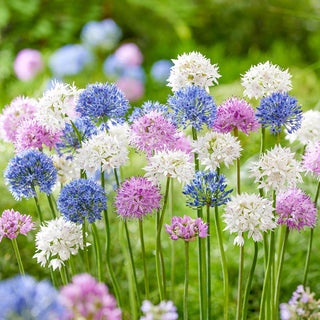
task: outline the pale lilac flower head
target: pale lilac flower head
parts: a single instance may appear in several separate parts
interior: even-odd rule
[[[311,173],[319,179],[320,179],[320,141],[318,141],[314,146],[310,145],[307,148],[303,157],[303,166],[306,171]]]
[[[121,45],[114,53],[117,59],[126,65],[130,66],[134,66],[141,65],[143,61],[143,56],[140,50],[136,44],[132,43],[126,43],[122,45]]]
[[[304,229],[305,227],[309,227],[313,228],[315,226],[316,222],[317,209],[315,205],[308,195],[307,195],[300,189],[291,189],[286,192],[278,194],[276,200],[276,212],[279,216],[277,223],[280,224],[285,224],[291,230],[297,229],[298,230]]]
[[[27,215],[22,215],[17,211],[12,210],[14,209],[8,209],[3,212],[1,217],[0,218],[0,243],[3,237],[5,237],[9,238],[11,240],[15,238],[20,234],[27,235],[27,232],[33,230],[34,226],[34,222],[31,222],[31,216]]]
[[[128,77],[122,77],[118,79],[116,84],[119,89],[123,92],[126,98],[130,101],[136,101],[143,97],[145,89],[144,86],[143,82],[140,80]]]
[[[251,132],[255,131],[256,133],[260,126],[255,116],[255,112],[254,108],[243,99],[239,99],[235,97],[231,97],[233,98],[229,98],[220,105],[218,107],[217,112],[217,116],[213,128],[219,132],[226,133],[230,132],[236,129],[243,132],[247,135]]]
[[[162,301],[157,305],[153,305],[150,301],[146,300],[144,300],[140,310],[145,314],[139,319],[142,320],[174,320],[178,319],[178,316],[177,309],[174,305],[172,301]]]
[[[115,298],[110,294],[107,286],[103,283],[99,283],[95,278],[90,275],[85,273],[86,274],[79,274],[74,276],[71,283],[61,288],[60,293],[60,300],[70,313],[69,319],[81,319],[104,320],[122,320],[122,312],[117,306]]]
[[[26,81],[30,80],[36,76],[40,71],[42,71],[44,66],[42,57],[41,53],[37,50],[31,49],[22,49],[17,55],[14,62],[14,70],[17,76],[20,80]]]

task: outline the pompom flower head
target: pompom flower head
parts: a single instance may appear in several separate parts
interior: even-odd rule
[[[136,44],[132,43],[126,43],[124,44],[123,44],[116,50],[114,54],[117,59],[124,64],[128,66],[136,66],[141,65],[141,64],[143,60],[143,56],[140,50]]]
[[[214,85],[214,83],[218,84],[218,80],[216,80],[222,76],[218,72],[218,67],[216,64],[212,65],[209,59],[197,52],[190,52],[189,54],[185,53],[180,56],[176,59],[172,60],[174,64],[171,68],[170,75],[168,79],[168,86],[172,88],[173,91],[177,91],[182,88],[185,88],[192,85],[198,86],[205,89],[207,91],[209,91],[209,87]]]
[[[261,99],[260,107],[258,105],[256,115],[263,127],[270,128],[271,133],[275,134],[282,131],[282,126],[286,129],[289,134],[297,130],[301,126],[302,116],[302,111],[301,106],[297,105],[297,100],[293,97],[289,96],[288,93],[273,93],[272,95]]]
[[[29,231],[33,230],[34,224],[34,222],[31,222],[31,216],[26,215],[22,215],[17,211],[12,210],[14,209],[8,209],[3,212],[1,217],[0,218],[0,243],[3,237],[5,237],[9,238],[11,240],[15,238],[20,234],[26,235]]]
[[[157,305],[153,305],[150,301],[146,300],[142,303],[141,310],[142,311],[144,315],[139,319],[142,320],[154,320],[158,319],[163,320],[174,320],[178,319],[178,316],[177,309],[174,305],[172,301],[162,301]]]
[[[213,126],[216,116],[216,105],[212,96],[211,96],[202,88],[193,85],[179,90],[172,96],[169,96],[168,103],[172,110],[172,117],[174,122],[178,127],[182,127],[184,129],[191,125],[194,128],[198,131],[202,130],[204,125],[211,127]]]
[[[318,179],[320,179],[320,141],[313,145],[315,146],[309,145],[307,148],[304,155],[303,156],[303,168],[307,171],[305,172],[312,173]]]
[[[309,227],[313,228],[315,226],[316,222],[317,209],[315,205],[308,195],[305,194],[302,190],[298,189],[291,189],[283,193],[278,194],[276,200],[276,212],[279,216],[277,223],[280,224],[284,224],[291,230],[295,229],[300,231],[302,229],[304,230],[305,227]]]
[[[53,162],[51,158],[41,152],[35,150],[29,149],[18,154],[11,159],[4,173],[5,183],[10,186],[8,188],[16,200],[20,200],[23,198],[30,199],[28,198],[37,196],[36,189],[38,186],[40,191],[48,195],[51,193],[57,178],[57,171],[53,164]]]
[[[115,205],[117,214],[124,219],[138,219],[142,220],[149,215],[151,215],[154,209],[160,209],[161,207],[160,203],[161,197],[160,191],[159,187],[154,185],[144,177],[132,177],[124,181],[118,189],[115,198]]]
[[[252,237],[253,241],[262,241],[263,237],[261,232],[266,232],[276,227],[277,225],[274,220],[275,218],[273,212],[272,202],[254,194],[249,194],[245,193],[235,196],[231,196],[231,200],[226,205],[225,211],[223,215],[226,226],[225,230],[230,230],[231,233],[237,233],[237,236],[234,240],[234,244],[237,244],[242,247],[244,243],[243,233],[248,231],[248,238]]]
[[[208,224],[203,222],[201,218],[192,219],[191,217],[185,215],[182,217],[176,216],[172,218],[171,225],[165,224],[167,234],[170,234],[170,239],[175,240],[181,239],[185,241],[195,241],[197,237],[203,238],[209,236],[207,233],[208,229]]]
[[[89,223],[95,222],[96,219],[101,219],[102,217],[101,212],[107,208],[107,198],[105,193],[102,187],[94,182],[90,180],[83,179],[79,179],[71,182],[63,187],[59,196],[57,203],[58,208],[64,216],[66,220],[78,223],[84,223],[85,219],[89,221]]]
[[[161,104],[157,101],[147,101],[142,104],[141,108],[135,108],[132,113],[129,117],[129,121],[130,123],[135,121],[136,120],[137,120],[144,115],[148,114],[151,112],[155,112],[165,114],[168,112],[168,108],[166,105],[162,104]]]
[[[41,224],[40,230],[36,235],[36,250],[37,252],[34,256],[40,264],[44,267],[48,265],[48,268],[52,266],[54,270],[61,267],[70,257],[72,255],[76,255],[80,249],[83,249],[83,242],[82,227],[70,221],[67,221],[62,217],[48,221],[42,225]]]
[[[60,156],[59,156],[55,154],[52,157],[54,165],[57,170],[57,183],[61,183],[63,184],[72,180],[81,178],[80,177],[80,171],[74,163],[73,160],[68,157],[64,154]]]
[[[69,315],[68,319],[81,319],[104,320],[122,320],[121,311],[117,306],[115,298],[109,293],[108,288],[104,283],[97,282],[95,278],[88,274],[79,274],[72,277],[72,282],[67,285],[62,287],[60,291],[60,300],[63,306],[69,311]]]

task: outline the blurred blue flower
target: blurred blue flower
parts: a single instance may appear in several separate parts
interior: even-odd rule
[[[154,102],[150,101],[146,101],[148,102],[144,102],[142,106],[138,108],[138,107],[134,109],[130,117],[129,118],[129,122],[132,122],[142,116],[151,112],[152,111],[154,111],[165,114],[168,110],[168,107],[165,105],[161,104],[157,101]]]
[[[151,77],[157,82],[161,84],[165,84],[166,83],[168,78],[169,78],[170,73],[170,69],[173,65],[173,63],[169,60],[159,60],[152,65],[151,72]]]

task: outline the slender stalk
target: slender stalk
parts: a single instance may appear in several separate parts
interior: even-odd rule
[[[48,195],[47,196],[47,197],[51,211],[52,215],[52,218],[55,219],[56,217],[56,213],[54,207],[53,200],[52,202],[51,194],[50,194]]]
[[[17,242],[16,238],[13,238],[11,242],[13,247],[18,264],[19,270],[21,275],[25,275],[24,268],[23,266],[21,257],[19,251]]]
[[[264,128],[262,124],[261,126],[261,138],[260,153],[260,157],[265,151],[265,126]]]
[[[160,254],[158,251],[158,235],[157,236],[156,239],[156,256],[155,254],[156,262],[156,268],[157,280],[159,292],[160,301],[162,301],[164,300],[163,283],[161,280],[161,273],[160,258]],[[156,217],[156,235],[157,233],[158,234],[158,231],[160,223],[160,210],[157,210]]]
[[[174,301],[175,301],[175,269],[176,265],[175,252],[175,247],[176,243],[175,241],[171,241],[171,300]],[[171,219],[174,215],[173,210],[173,198],[174,184],[174,180],[172,180],[171,183],[169,193],[169,200],[168,205],[169,203],[169,208]]]
[[[141,220],[139,218],[139,228],[140,240],[141,244],[142,256],[144,272],[145,291],[146,299],[149,300],[149,284],[147,267],[145,251],[144,239],[143,230],[143,225]]]
[[[207,319],[211,319],[211,265],[210,246],[210,238],[211,240],[210,231],[210,205],[207,205],[207,217],[208,229],[207,233],[210,235],[206,237],[207,246],[206,250],[207,248],[206,254],[207,252],[207,266],[206,264],[207,270]]]
[[[82,229],[83,243],[83,249],[85,264],[86,272],[89,273],[90,273],[90,268],[88,255],[87,240],[87,238],[86,225],[85,220],[82,225]]]
[[[72,277],[77,273],[76,270],[74,263],[74,260],[72,255],[70,255],[69,262],[70,269],[71,271],[71,275]]]
[[[64,266],[61,266],[60,270],[61,280],[62,278],[62,283],[64,286],[67,285],[68,281],[67,280],[66,270]]]
[[[118,188],[120,185],[120,184],[117,172],[116,167],[114,170],[114,174],[117,186]]]
[[[188,304],[188,291],[189,273],[189,242],[187,241],[185,241],[185,274],[184,293],[184,302],[183,306],[184,314],[184,320],[188,320],[188,310],[187,312]]]
[[[56,288],[58,288],[58,283],[56,275],[51,265],[50,270],[50,274],[53,286]]]
[[[40,222],[41,223],[43,223],[44,219],[43,221],[43,217],[41,209],[39,204],[39,200],[37,196],[34,196],[34,198],[36,206],[37,212]]]
[[[98,278],[99,282],[103,282],[103,271],[102,258],[100,241],[98,231],[96,226],[95,223],[91,223],[91,227],[93,234],[95,248],[96,258],[97,268],[98,274]]]
[[[239,268],[238,279],[238,295],[237,306],[237,310],[236,319],[239,320],[241,319],[241,315],[242,295],[242,288],[243,274],[244,256],[244,245],[240,246]]]

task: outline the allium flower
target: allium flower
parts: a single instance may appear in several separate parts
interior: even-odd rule
[[[275,190],[277,192],[282,192],[287,190],[291,188],[295,188],[298,182],[302,182],[302,178],[300,174],[303,170],[300,165],[298,161],[294,159],[294,153],[291,152],[290,148],[283,148],[280,146],[275,146],[274,148],[264,153],[258,162],[254,162],[250,170],[253,173],[249,176],[255,178],[255,182],[259,184],[257,188],[265,188],[267,191],[271,189]]]
[[[16,200],[20,200],[24,198],[28,199],[37,195],[35,188],[39,187],[40,192],[46,193],[47,195],[51,193],[57,178],[57,171],[53,164],[53,162],[51,158],[41,152],[30,149],[16,155],[11,159],[4,173],[5,183],[10,186],[8,188]]]
[[[73,277],[71,283],[61,288],[60,293],[60,300],[69,312],[69,316],[68,319],[81,319],[104,320],[122,320],[121,311],[117,306],[116,301],[113,296],[109,293],[108,288],[104,283],[97,282],[95,278],[88,274],[78,274]]]
[[[201,131],[204,125],[211,127],[213,126],[216,116],[216,105],[212,96],[211,96],[203,89],[199,87],[195,86],[191,86],[184,89],[181,89],[176,92],[174,96],[169,96],[168,103],[172,109],[173,115],[172,115],[174,123],[178,126],[184,129],[189,125],[193,127],[198,131]]]
[[[161,84],[165,84],[170,75],[170,70],[173,65],[171,61],[167,60],[161,60],[157,61],[152,65],[150,73],[151,73],[151,77],[157,82]]]
[[[94,84],[88,84],[85,90],[81,93],[76,109],[81,115],[82,117],[87,116],[93,120],[97,120],[101,119],[103,123],[110,118],[117,119],[115,120],[120,121],[125,115],[129,107],[128,100],[125,99],[123,93],[113,84],[108,84],[96,83]]]
[[[0,319],[12,319],[41,320],[47,319],[45,320],[66,320],[66,310],[63,308],[58,299],[58,291],[47,281],[36,282],[31,276],[17,276],[10,279],[4,280],[0,282]]]
[[[76,179],[80,179],[80,169],[75,165],[73,160],[68,158],[67,155],[63,155],[59,156],[57,155],[53,155],[52,157],[54,166],[57,170],[57,183],[63,184],[72,180]]]
[[[177,180],[183,184],[188,183],[193,177],[194,169],[194,165],[189,156],[186,152],[179,150],[174,151],[170,150],[166,150],[162,151],[157,151],[153,156],[149,158],[149,162],[147,166],[143,168],[146,172],[145,177],[149,180],[155,184],[159,184],[159,179],[166,177],[177,178]]]
[[[14,142],[16,138],[16,133],[17,129],[22,121],[35,118],[33,117],[37,109],[37,100],[26,97],[17,97],[11,101],[10,105],[6,106],[3,111],[3,112],[0,116],[0,131],[2,139],[7,142]]]
[[[212,132],[208,131],[204,136],[199,136],[197,140],[193,142],[193,152],[198,154],[198,158],[201,164],[206,166],[204,170],[214,170],[220,166],[223,162],[227,168],[233,161],[240,157],[241,148],[239,140],[230,133],[224,133]]]
[[[258,132],[259,124],[255,116],[255,112],[254,108],[243,99],[239,99],[235,97],[233,97],[226,100],[218,107],[217,112],[217,117],[215,120],[213,128],[219,132],[226,133],[230,132],[236,129],[243,132],[247,135],[254,131]]]
[[[297,100],[293,97],[289,96],[288,93],[273,93],[272,95],[261,99],[260,107],[258,105],[256,115],[263,127],[270,128],[271,133],[275,134],[282,131],[282,126],[290,133],[296,131],[301,125],[302,115],[302,111],[301,106],[297,105]]]
[[[144,115],[148,114],[153,111],[156,112],[166,114],[168,110],[168,107],[165,105],[161,104],[157,101],[153,102],[151,101],[147,101],[146,103],[145,101],[141,107],[142,108],[135,108],[129,118],[129,122],[132,122],[136,120]]]
[[[171,150],[180,150],[186,152],[191,158],[193,161],[192,147],[192,142],[190,138],[183,133],[185,132],[177,132],[175,135],[176,140],[175,140],[174,144],[170,146],[169,144],[168,149]]]
[[[42,57],[41,53],[37,50],[31,49],[22,49],[17,55],[14,62],[14,70],[16,75],[20,80],[27,81],[33,79],[39,72],[43,70],[44,66]]]
[[[168,86],[172,88],[173,91],[177,91],[183,88],[193,85],[203,88],[207,91],[209,91],[209,87],[213,85],[214,81],[217,85],[218,83],[217,79],[222,76],[218,73],[218,68],[217,64],[211,65],[210,59],[197,52],[191,52],[187,54],[185,53],[178,57],[178,59],[173,59],[174,66],[171,69],[170,75],[168,79]]]
[[[17,211],[12,210],[14,209],[8,209],[4,211],[3,211],[2,215],[0,218],[0,243],[3,237],[5,237],[9,238],[11,240],[16,237],[20,234],[27,235],[27,232],[33,230],[34,224],[34,222],[31,222],[31,216],[26,215],[22,215]]]
[[[118,189],[115,198],[115,205],[117,214],[124,219],[138,219],[143,220],[144,217],[148,217],[148,215],[151,215],[154,209],[160,209],[161,207],[160,203],[161,197],[160,191],[159,187],[154,185],[144,177],[132,177],[129,179],[124,181]]]
[[[195,241],[197,237],[203,238],[209,236],[207,233],[208,229],[208,224],[203,222],[201,218],[192,219],[191,217],[184,215],[184,217],[174,216],[171,221],[171,226],[165,223],[166,232],[171,235],[169,239],[176,240],[181,239],[185,241]]]
[[[315,146],[309,145],[307,148],[304,155],[303,156],[303,167],[306,171],[307,173],[311,173],[319,179],[320,179],[320,141],[313,145]]]
[[[140,50],[135,43],[126,43],[122,45],[115,51],[115,55],[118,60],[126,65],[130,66],[134,66],[141,65],[143,60],[143,56]]]
[[[154,306],[150,301],[146,300],[144,300],[140,310],[145,314],[139,319],[142,320],[174,320],[178,319],[178,316],[177,309],[174,305],[172,301],[162,301],[157,305]]]
[[[227,203],[231,199],[227,196],[234,190],[229,190],[225,191],[227,185],[224,180],[226,180],[224,175],[218,175],[216,172],[212,171],[207,172],[203,171],[197,171],[193,180],[188,184],[184,186],[183,191],[187,198],[187,205],[194,208],[198,208],[204,206],[209,206],[213,207],[222,205]]]
[[[75,86],[56,81],[51,89],[44,92],[43,97],[39,99],[38,111],[36,117],[40,124],[44,126],[49,129],[56,131],[61,131],[65,128],[65,124],[70,122],[74,113],[75,104],[76,104],[79,97],[80,91]]]
[[[248,96],[250,99],[253,97],[257,99],[271,94],[275,92],[281,92],[281,93],[290,91],[292,89],[291,82],[291,74],[289,74],[288,69],[283,71],[280,67],[271,63],[268,60],[265,64],[260,63],[255,66],[251,66],[251,68],[242,76],[241,81],[242,86],[245,88],[244,92],[244,96]]]
[[[67,221],[62,217],[45,222],[44,224],[40,226],[40,231],[36,235],[36,253],[33,257],[37,259],[37,262],[41,264],[41,266],[46,267],[46,266],[51,267],[52,265],[53,270],[59,268],[69,259],[71,255],[76,255],[80,249],[83,249],[83,243],[82,226],[70,221]]]
[[[130,101],[136,101],[143,97],[145,89],[142,81],[137,79],[131,78],[127,76],[118,79],[116,85],[124,94],[126,98]]]
[[[277,223],[280,224],[285,224],[291,230],[297,229],[298,230],[304,229],[305,226],[313,228],[316,224],[316,220],[317,210],[314,203],[309,196],[305,194],[302,190],[298,189],[291,189],[286,192],[278,194],[276,200],[276,212],[279,216]]]
[[[102,217],[101,212],[107,209],[107,198],[105,192],[102,187],[91,180],[82,179],[78,179],[71,182],[63,187],[60,194],[57,202],[57,206],[66,219],[66,220],[78,223],[84,223],[86,219],[90,223],[94,223],[96,219],[101,219]]]
[[[274,220],[275,218],[273,212],[272,202],[254,194],[249,194],[245,193],[235,196],[231,196],[231,200],[226,205],[225,211],[223,215],[226,226],[225,230],[229,229],[231,233],[238,233],[237,237],[234,240],[234,244],[237,244],[242,247],[244,243],[243,233],[248,231],[248,238],[252,237],[255,242],[264,240],[261,232],[266,232],[276,227],[277,225]]]

